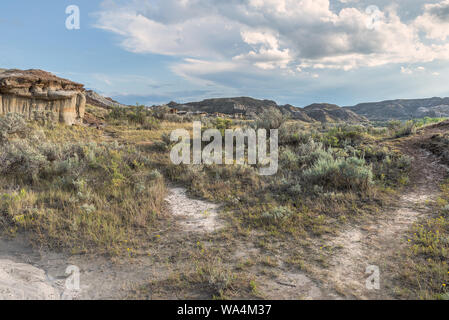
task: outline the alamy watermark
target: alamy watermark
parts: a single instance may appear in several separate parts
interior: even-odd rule
[[[229,129],[225,130],[224,143],[224,163],[223,160],[223,136],[219,129],[208,129],[202,132],[202,126],[200,121],[193,122],[193,139],[191,139],[190,133],[184,129],[178,129],[171,132],[170,141],[178,143],[172,147],[170,158],[173,164],[193,164],[197,165],[202,164],[224,164],[228,165],[237,164],[260,165],[259,175],[273,175],[277,173],[278,169],[278,129],[271,129],[269,135],[270,154],[267,156],[267,129],[260,129],[256,130],[251,128],[244,129]],[[245,138],[247,141],[247,161],[245,161]],[[191,159],[191,141],[193,141],[193,159]],[[210,142],[203,149],[202,142]],[[235,147],[235,158],[234,155],[234,145]]]
[[[78,6],[76,5],[70,5],[66,7],[65,13],[70,16],[66,17],[65,25],[68,30],[79,30],[80,28],[80,10]]]
[[[374,265],[370,265],[369,267],[368,265],[365,272],[368,276],[365,283],[368,290],[380,290],[380,269],[379,267]]]
[[[374,5],[371,5],[366,8],[365,12],[368,16],[366,23],[366,27],[371,30],[374,30],[379,27],[383,14],[378,7]]]
[[[65,287],[67,290],[78,291],[80,290],[80,268],[74,265],[72,265],[67,267],[65,273],[68,277],[66,279],[65,283]]]
[[[66,277],[64,285],[64,289],[62,293],[61,294],[61,300],[71,300],[75,299],[80,292],[81,291],[80,284],[80,271],[79,267],[74,265],[71,265],[66,268],[65,273]]]

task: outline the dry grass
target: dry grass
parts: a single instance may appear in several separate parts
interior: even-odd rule
[[[449,300],[449,180],[441,185],[442,193],[434,207],[434,215],[425,219],[422,219],[414,225],[409,235],[408,246],[401,256],[399,274],[397,280],[400,285],[396,289],[399,296],[403,298],[436,299]]]
[[[223,217],[228,221],[225,238],[231,243],[248,242],[248,235],[254,232],[260,234],[254,244],[268,255],[275,252],[289,265],[306,270],[308,263],[326,264],[322,257],[308,257],[308,247],[318,242],[323,235],[335,233],[338,228],[367,214],[375,214],[391,196],[387,189],[405,182],[409,167],[402,155],[380,146],[379,142],[386,138],[388,134],[371,128],[344,126],[325,126],[292,122],[285,123],[280,131],[281,148],[280,169],[277,175],[266,177],[258,176],[256,166],[225,165],[175,166],[169,160],[169,148],[163,135],[180,128],[191,130],[191,122],[170,122],[160,119],[152,129],[145,128],[146,121],[153,123],[152,115],[145,113],[141,124],[126,115],[109,120],[109,111],[89,106],[89,113],[108,121],[104,129],[57,125],[41,128],[34,124],[28,124],[32,132],[41,130],[41,141],[57,147],[52,161],[46,158],[33,179],[24,179],[21,172],[12,171],[2,178],[0,226],[4,233],[12,235],[18,232],[27,232],[34,243],[57,249],[67,249],[74,253],[87,252],[104,253],[118,255],[127,254],[127,249],[147,245],[164,224],[163,203],[167,183],[181,184],[189,189],[190,193],[225,205]],[[223,259],[220,252],[198,249],[193,252],[183,269],[174,271],[171,278],[141,287],[138,296],[143,297],[162,289],[174,292],[188,286],[204,293],[199,296],[212,298],[257,297],[258,285],[248,273],[255,264],[269,274],[271,269],[278,269],[279,261],[267,258],[231,265]],[[347,159],[355,159],[360,171],[349,171],[340,180],[330,183],[326,177],[328,163],[321,164],[324,173],[308,180],[307,170],[317,170],[318,160],[324,158],[344,164]],[[360,184],[345,187],[352,174],[360,178]],[[55,164],[70,165],[66,171],[55,171]],[[221,243],[224,239],[211,237],[212,245]],[[10,141],[17,140],[27,141],[28,137],[9,137]],[[209,122],[206,126],[215,126],[217,122]],[[75,151],[63,152],[66,147]],[[238,124],[233,122],[229,126],[234,128]]]
[[[3,162],[5,173],[2,178],[0,227],[11,235],[17,232],[26,232],[34,243],[58,249],[65,248],[75,253],[82,252],[89,252],[118,254],[131,244],[135,245],[149,232],[154,228],[158,217],[161,213],[165,191],[164,177],[153,167],[151,160],[131,144],[122,144],[115,142],[105,142],[101,131],[84,127],[70,127],[59,125],[41,128],[30,123],[28,136],[15,137],[11,136],[2,146],[13,158],[8,162]],[[39,139],[33,138],[33,134],[39,134]]]

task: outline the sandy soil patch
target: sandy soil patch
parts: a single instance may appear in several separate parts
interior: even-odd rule
[[[220,205],[198,199],[193,199],[187,196],[187,190],[183,188],[171,188],[168,195],[165,199],[169,206],[171,212],[174,216],[179,217],[178,223],[184,231],[191,232],[214,232],[224,227],[224,222],[219,219],[218,215]]]

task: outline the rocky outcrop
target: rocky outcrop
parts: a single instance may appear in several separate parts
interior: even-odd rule
[[[69,80],[57,77],[51,73],[40,70],[25,70],[9,69],[11,70],[0,69],[0,114],[15,113],[20,113],[30,120],[39,120],[43,118],[54,121],[58,121],[70,125],[81,122],[84,115],[86,100],[83,85]]]
[[[101,96],[101,95],[92,90],[87,90],[85,93],[87,101],[87,104],[107,109],[110,109],[114,107],[128,107],[110,98]]]
[[[28,264],[18,263],[8,260],[0,259],[0,300],[58,300],[60,296],[58,290],[51,286],[51,285],[47,279],[44,271]]]

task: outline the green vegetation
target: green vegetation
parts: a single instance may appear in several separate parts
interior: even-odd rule
[[[415,124],[418,128],[437,123],[447,120],[447,118],[439,118],[423,117],[425,118],[417,119],[413,120]]]
[[[247,274],[249,269],[258,268],[264,272],[279,263],[266,257],[279,255],[274,243],[279,244],[285,262],[295,268],[307,269],[310,264],[325,264],[324,255],[309,256],[311,247],[323,240],[323,235],[332,235],[349,222],[357,222],[369,215],[378,214],[382,207],[392,202],[395,194],[407,183],[411,160],[391,146],[391,138],[414,133],[413,127],[409,123],[385,127],[340,124],[322,125],[288,120],[279,112],[271,111],[261,114],[256,121],[202,118],[203,128],[216,128],[222,131],[233,127],[279,128],[279,170],[275,176],[259,176],[259,165],[173,165],[169,158],[171,130],[180,128],[191,130],[192,117],[170,114],[168,110],[148,110],[140,106],[107,110],[88,105],[88,113],[107,122],[104,129],[64,125],[27,123],[18,115],[0,116],[0,168],[2,184],[0,191],[0,232],[13,236],[19,232],[27,234],[34,244],[79,253],[92,252],[133,258],[141,248],[159,244],[161,231],[169,229],[173,222],[164,213],[164,201],[167,183],[185,186],[191,194],[224,204],[225,231],[204,236],[210,244],[196,244],[198,238],[187,239],[183,245],[190,246],[189,254],[183,261],[188,266],[176,271],[163,283],[151,283],[138,291],[144,296],[163,286],[174,291],[188,287],[199,288],[214,298],[228,298],[244,296],[259,297],[259,283]],[[253,244],[263,253],[260,259],[247,259],[234,266],[228,265],[231,245],[213,250],[215,243],[236,244],[254,234],[258,235]],[[447,227],[436,220],[432,225],[432,230],[442,230]],[[174,253],[166,259],[176,259],[180,253]]]
[[[169,179],[187,186],[193,194],[212,200],[225,203],[230,211],[235,212],[234,222],[238,224],[235,228],[259,228],[272,231],[280,238],[297,237],[310,233],[316,235],[336,230],[335,219],[356,218],[361,214],[370,212],[377,204],[388,200],[389,194],[383,190],[390,186],[406,184],[410,161],[400,153],[376,143],[376,139],[387,137],[380,135],[376,137],[369,133],[371,129],[360,127],[345,126],[323,131],[319,128],[301,128],[297,123],[285,122],[280,129],[279,171],[275,176],[262,177],[257,174],[258,167],[243,165],[222,166],[216,165],[182,166],[167,165],[164,172]]]
[[[373,184],[372,177],[373,175],[370,167],[367,166],[364,160],[356,157],[334,159],[333,157],[321,157],[314,163],[312,167],[304,171],[304,177],[305,181],[309,181],[312,185],[318,185],[331,190],[345,190],[366,191]]]
[[[130,242],[137,241],[139,235],[143,235],[152,228],[154,220],[161,211],[161,206],[165,192],[163,178],[152,166],[150,160],[133,146],[110,142],[95,142],[101,139],[93,129],[60,125],[50,128],[27,124],[16,115],[8,115],[0,121],[2,136],[0,149],[2,184],[0,207],[0,230],[12,235],[17,232],[24,231],[37,243],[56,248],[68,248],[75,252],[84,252],[89,251],[117,253]]]
[[[408,136],[412,134],[416,133],[416,125],[414,121],[410,120],[405,122],[397,121],[391,121],[388,123],[388,127],[391,133],[392,137],[397,138]]]
[[[446,118],[437,118],[425,117],[423,118],[416,119],[405,121],[397,120],[393,120],[386,122],[379,122],[375,124],[379,127],[384,127],[388,128],[389,133],[392,138],[398,138],[411,135],[415,133],[418,128],[421,128],[429,125],[438,123],[448,119]]]
[[[158,129],[160,124],[151,111],[142,106],[136,105],[138,106],[126,108],[116,107],[112,108],[112,110],[107,116],[107,120],[113,124],[118,125],[138,125],[141,129],[146,130]]]
[[[399,294],[407,298],[414,297],[418,297],[422,299],[438,299],[449,300],[449,179],[441,187],[442,195],[438,200],[435,209],[435,213],[432,217],[422,220],[415,224],[408,240],[408,247],[401,264],[400,278],[401,286],[398,290]]]
[[[286,122],[287,118],[286,116],[281,113],[282,112],[277,109],[273,108],[270,108],[265,110],[260,114],[257,117],[254,124],[256,128],[260,129],[264,129],[268,131],[271,129],[276,129],[280,128],[282,124]]]

